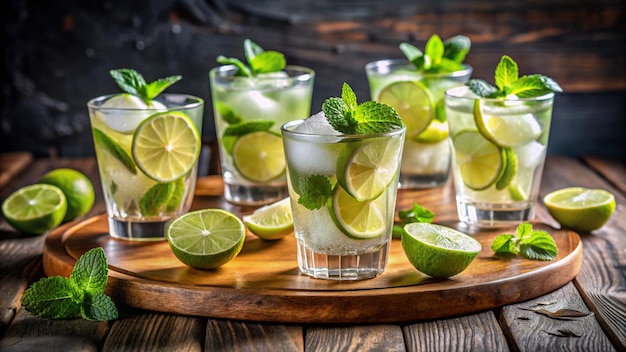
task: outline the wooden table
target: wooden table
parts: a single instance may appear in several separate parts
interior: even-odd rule
[[[108,322],[91,322],[79,319],[53,321],[38,319],[20,307],[20,298],[30,283],[44,276],[41,259],[46,236],[24,237],[10,228],[3,218],[0,223],[0,351],[138,350],[207,351],[223,350],[246,351],[460,351],[556,351],[626,351],[626,163],[586,158],[579,160],[550,155],[546,163],[540,196],[559,188],[575,185],[607,189],[616,195],[617,211],[604,227],[589,234],[579,234],[583,244],[583,261],[578,275],[563,287],[531,300],[503,306],[469,315],[436,320],[373,324],[316,324],[260,323],[252,316],[245,320],[229,320],[169,314],[118,306],[121,318]],[[59,167],[70,167],[83,171],[99,186],[96,162],[94,158],[60,159],[33,159],[28,156],[0,155],[2,179],[9,178],[0,187],[1,200],[20,187],[34,182],[46,172]],[[415,191],[415,201],[435,211],[435,222],[454,220],[453,193],[449,184],[434,190]],[[592,314],[570,320],[558,320],[523,309],[542,306],[551,311],[567,308]],[[96,187],[96,203],[88,216],[100,215],[105,211],[100,187]],[[559,228],[540,202],[537,213],[537,220]],[[195,206],[206,204],[208,195],[198,195]],[[571,332],[577,336],[560,336]]]

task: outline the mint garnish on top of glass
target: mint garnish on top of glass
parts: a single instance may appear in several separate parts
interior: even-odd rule
[[[134,69],[117,69],[110,71],[110,74],[121,89],[125,92],[142,98],[147,103],[149,103],[168,87],[182,78],[180,75],[168,76],[149,83],[147,83],[142,75]]]
[[[237,66],[238,70],[235,76],[241,76],[252,77],[258,74],[277,72],[283,70],[286,65],[286,59],[282,53],[275,51],[266,51],[256,43],[249,39],[244,39],[244,52],[248,65],[237,58],[229,58],[222,55],[217,57],[217,62],[226,65],[231,64]]]
[[[415,67],[418,71],[426,73],[449,73],[461,70],[465,68],[462,64],[471,47],[471,41],[467,36],[461,35],[454,36],[444,41],[437,35],[435,34],[428,39],[423,52],[412,44],[406,43],[401,43],[399,47],[406,57]]]
[[[551,92],[562,92],[562,88],[552,78],[539,74],[525,75],[520,77],[517,63],[513,59],[508,56],[504,55],[497,66],[494,74],[495,87],[483,80],[479,79],[470,79],[466,84],[472,92],[483,98],[506,98],[513,95],[518,98],[529,98],[541,96]]]

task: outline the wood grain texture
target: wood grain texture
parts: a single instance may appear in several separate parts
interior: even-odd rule
[[[593,157],[586,157],[582,159],[591,167],[612,183],[614,187],[618,189],[624,194],[626,195],[626,162],[621,162],[617,160],[606,160]]]
[[[341,327],[337,326],[325,327],[311,327],[306,330],[305,340],[306,342],[306,351],[381,351],[389,352],[402,351],[406,351],[403,335],[400,326],[394,325],[368,325],[366,326],[359,326]]]
[[[206,335],[205,351],[237,351],[246,352],[250,351],[259,352],[290,352],[303,351],[304,347],[303,334],[302,327],[293,325],[260,324],[251,322],[237,322],[222,320],[209,319],[207,324]],[[254,320],[254,316],[249,318]]]
[[[4,188],[8,182],[9,182],[22,171],[32,163],[33,157],[31,153],[27,152],[14,152],[10,153],[0,153],[0,190]]]

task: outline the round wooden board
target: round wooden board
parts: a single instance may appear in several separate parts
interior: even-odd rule
[[[353,282],[343,282],[314,279],[299,273],[296,257],[296,241],[293,234],[277,241],[264,241],[248,233],[243,250],[234,260],[215,270],[201,271],[185,266],[174,257],[166,241],[142,243],[117,240],[109,236],[106,216],[103,214],[78,223],[71,223],[57,229],[49,234],[44,247],[43,263],[46,275],[69,276],[77,259],[90,248],[103,247],[110,267],[107,292],[116,303],[149,310],[207,317],[255,321],[306,323],[370,323],[403,322],[440,318],[472,313],[534,298],[563,286],[574,278],[578,272],[582,261],[582,246],[579,236],[574,232],[554,229],[541,223],[535,223],[533,227],[545,229],[555,238],[559,253],[555,260],[547,262],[516,258],[504,260],[494,257],[490,245],[496,236],[504,232],[514,233],[515,228],[476,231],[455,222],[442,223],[475,236],[482,244],[483,250],[464,272],[448,279],[436,280],[422,274],[413,268],[405,257],[399,240],[392,240],[390,260],[384,273],[377,278]]]

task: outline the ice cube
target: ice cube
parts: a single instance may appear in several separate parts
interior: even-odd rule
[[[323,110],[305,120],[304,122],[297,127],[295,131],[301,133],[321,135],[341,135],[341,133],[335,130],[330,124],[324,115]]]
[[[281,107],[279,103],[261,93],[262,92],[251,90],[253,91],[243,91],[233,94],[233,98],[227,102],[227,105],[234,110],[237,115],[246,121],[261,119],[273,120],[280,115],[280,111]]]
[[[289,167],[294,169],[294,171],[302,175],[334,175],[336,171],[338,155],[343,148],[343,143],[316,143],[294,139],[284,139],[286,156]]]
[[[163,111],[167,108],[163,104],[157,101],[152,101],[149,107],[140,97],[130,94],[119,94],[109,99],[103,103],[98,113],[99,118],[104,122],[112,129],[118,132],[126,134],[132,133],[143,120],[149,116],[159,111]]]
[[[546,146],[536,141],[531,142],[516,149],[518,160],[518,164],[520,169],[526,168],[530,168],[534,169],[544,160],[546,151]]]
[[[447,172],[450,161],[450,148],[448,138],[436,143],[422,143],[411,141],[405,141],[401,162],[401,168],[403,172],[418,175],[424,175]]]

